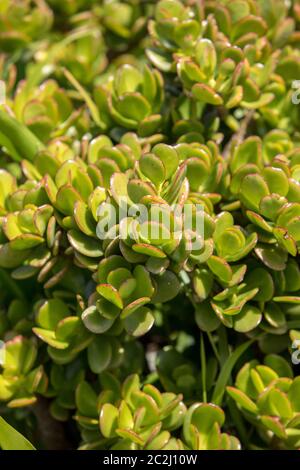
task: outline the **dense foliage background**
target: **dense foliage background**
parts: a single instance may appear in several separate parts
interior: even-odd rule
[[[0,77],[6,85],[6,99],[0,110],[0,338],[5,342],[0,377],[0,415],[22,433],[39,449],[298,449],[300,445],[300,381],[298,363],[300,359],[300,131],[300,1],[278,0],[127,0],[2,0],[0,7]],[[200,204],[204,209],[204,234],[193,231],[177,240],[175,206],[192,206],[194,218]],[[142,202],[148,211],[160,203],[173,222],[168,229],[156,214],[150,223],[140,223],[135,214],[121,221],[121,206],[124,199],[130,207]],[[97,235],[98,207],[109,202],[117,212],[116,235],[108,232],[102,241]],[[7,449],[7,427],[0,421],[0,446]],[[188,235],[202,243],[201,247],[187,246]],[[159,229],[160,239],[151,238],[151,222]]]

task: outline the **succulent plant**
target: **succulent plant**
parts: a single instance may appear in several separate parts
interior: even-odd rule
[[[0,416],[1,437],[1,441],[0,445],[2,450],[35,450],[35,447],[21,434],[14,428],[10,425]]]
[[[140,136],[148,136],[156,132],[160,126],[162,120],[161,109],[164,97],[163,80],[159,71],[155,69],[152,70],[148,65],[144,65],[141,69],[135,66],[128,64],[124,64],[117,69],[113,74],[109,74],[106,82],[98,87],[96,93],[96,97],[100,110],[100,116],[102,110],[107,112],[112,121],[123,128],[137,130]]]
[[[155,19],[149,22],[149,30],[153,39],[154,47],[148,49],[148,56],[155,66],[166,72],[176,72],[190,98],[199,104],[197,111],[200,112],[205,104],[224,107],[230,109],[240,106],[247,109],[258,109],[271,103],[275,96],[267,87],[269,76],[276,68],[278,54],[272,52],[272,45],[265,35],[268,29],[268,22],[273,23],[274,10],[265,18],[267,14],[261,5],[246,1],[237,5],[235,9],[230,8],[229,2],[220,2],[211,1],[204,3],[203,8],[198,9],[187,6],[178,1],[161,0],[156,6]],[[281,32],[281,38],[276,38],[274,42],[281,40],[283,45],[287,40],[288,34],[293,32],[294,24],[292,21],[286,24],[286,29]],[[282,1],[282,16],[286,14],[285,8]]]
[[[50,398],[55,397],[51,403],[50,411],[55,420],[64,421],[68,420],[72,411],[76,408],[75,397],[75,392],[77,385],[84,380],[85,373],[82,360],[76,360],[67,365],[52,364],[49,376],[49,384],[45,396]]]
[[[252,224],[258,228],[258,235],[262,242],[279,244],[279,248],[293,256],[297,255],[298,247],[297,220],[297,212],[299,197],[299,182],[297,178],[297,151],[287,136],[279,131],[273,131],[266,135],[263,143],[255,137],[249,137],[236,149],[232,157],[231,166],[233,173],[231,189],[235,194],[239,194],[239,199],[246,210],[246,214]],[[287,156],[283,155],[287,151]],[[268,235],[264,236],[267,231]]]

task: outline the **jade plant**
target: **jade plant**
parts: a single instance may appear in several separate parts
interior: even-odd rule
[[[273,449],[297,449],[299,445],[299,377],[294,378],[291,370],[288,364],[281,358],[274,355],[266,356],[264,365],[259,364],[257,360],[253,360],[243,366],[236,378],[236,387],[227,386],[227,392],[244,412],[247,419],[252,422],[260,435]]]
[[[0,446],[4,449],[191,450],[300,449],[299,365],[300,361],[300,141],[299,125],[300,35],[300,0],[206,0],[202,1],[84,0],[13,0],[0,2],[0,268]]]
[[[141,387],[138,375],[130,375],[121,386],[119,382],[109,376],[102,378],[104,388],[98,397],[94,390],[85,382],[79,383],[76,393],[77,404],[79,413],[76,417],[82,428],[83,438],[88,440],[83,447],[87,449],[140,450],[189,450],[240,449],[240,444],[237,438],[225,433],[221,433],[221,427],[224,422],[224,413],[219,407],[208,403],[194,403],[188,410],[182,400],[182,396],[169,392],[162,393],[150,383]],[[110,388],[105,390],[105,384]],[[172,431],[177,432],[173,437]]]

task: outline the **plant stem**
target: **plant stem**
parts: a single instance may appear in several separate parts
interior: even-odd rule
[[[207,401],[206,379],[206,354],[205,349],[204,338],[203,333],[201,333],[200,338],[200,348],[201,368],[202,387],[203,393],[203,402],[206,403]]]
[[[242,416],[236,405],[234,401],[229,396],[228,402],[227,402],[231,417],[239,435],[239,438],[244,445],[245,448],[248,448],[249,443],[248,445],[249,440],[245,426]]]
[[[221,363],[220,358],[220,356],[215,344],[215,343],[212,336],[210,332],[207,332],[207,335],[210,342],[212,348],[217,360],[218,360],[219,364]]]

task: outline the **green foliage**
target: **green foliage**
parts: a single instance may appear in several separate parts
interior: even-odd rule
[[[268,0],[141,1],[93,0],[2,0],[0,8],[0,78],[6,85],[6,99],[0,110],[0,339],[5,343],[0,352],[0,401],[4,416],[31,440],[40,405],[46,407],[51,422],[71,431],[73,449],[200,450],[209,449],[300,449],[299,378],[291,359],[300,341],[300,174],[299,91],[294,86],[300,75],[300,1]],[[1,436],[8,425],[0,422],[0,446],[11,447]],[[34,438],[35,447],[48,448],[42,435]],[[14,448],[24,448],[18,434],[11,438]]]
[[[246,417],[251,423],[255,423],[258,432],[267,444],[276,446],[281,449],[299,449],[299,377],[294,378],[290,367],[281,356],[271,355],[265,357],[265,362],[262,366],[255,360],[245,364],[238,374],[236,380],[236,387],[227,387],[227,392],[244,412]]]
[[[0,416],[0,445],[2,450],[35,450],[31,443],[22,435],[11,426]]]
[[[182,401],[182,396],[170,392],[162,393],[151,384],[146,384],[142,388],[137,374],[129,376],[122,385],[112,377],[108,375],[102,377],[103,389],[98,398],[96,393],[87,382],[80,383],[76,391],[76,398],[78,413],[75,418],[79,423],[82,430],[83,443],[83,449],[142,450],[173,450],[188,449],[192,450],[239,449],[240,445],[236,438],[225,433],[221,433],[220,427],[224,422],[224,414],[222,410],[214,405],[203,403],[194,403],[188,410]],[[176,434],[172,435],[171,432],[178,432],[182,427],[182,439],[176,438]]]

